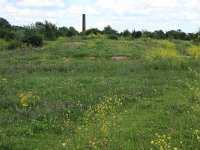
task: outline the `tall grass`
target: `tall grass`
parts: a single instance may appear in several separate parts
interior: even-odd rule
[[[0,39],[0,50],[4,50],[7,49],[8,45],[8,42],[4,41],[6,40]]]

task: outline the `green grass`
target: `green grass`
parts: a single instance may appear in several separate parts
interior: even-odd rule
[[[144,39],[140,39],[129,41],[124,40],[92,39],[83,39],[79,37],[61,38],[53,42],[47,42],[43,48],[25,48],[10,51],[6,49],[6,44],[2,44],[0,50],[0,149],[116,149],[134,149],[138,150],[145,149],[189,149],[194,150],[200,148],[200,128],[199,124],[200,120],[200,87],[199,83],[200,61],[199,57],[190,56],[188,50],[194,47],[193,42]],[[198,48],[195,45],[195,55]]]

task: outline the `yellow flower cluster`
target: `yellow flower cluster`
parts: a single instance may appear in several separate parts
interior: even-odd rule
[[[186,51],[190,56],[192,56],[199,57],[200,55],[200,47],[198,46],[192,45],[194,46],[189,47]]]
[[[40,99],[39,96],[32,95],[34,94],[30,91],[28,92],[21,92],[19,95],[20,100],[21,102],[21,106],[24,107],[28,107],[28,101],[31,100],[39,100]]]
[[[174,43],[167,40],[162,40],[158,41],[162,48],[167,49],[176,49],[176,45]]]
[[[80,135],[83,139],[82,143],[83,141],[88,147],[86,148],[93,149],[107,149],[107,146],[115,141],[114,135],[118,135],[123,129],[120,123],[121,123],[122,117],[120,117],[119,112],[122,107],[123,103],[122,102],[123,100],[119,98],[116,96],[117,97],[110,98],[100,99],[100,103],[98,105],[89,107],[88,111],[86,111],[84,116],[80,122],[77,126],[76,130],[76,134]],[[113,133],[111,137],[110,134]]]
[[[153,49],[147,52],[146,56],[147,60],[151,61],[156,60],[163,60],[161,59],[166,60],[175,60],[179,59],[179,57],[176,51],[174,50],[169,49],[157,48],[158,49]]]
[[[1,76],[0,77],[0,81],[7,81],[7,78],[5,78]]]
[[[193,103],[191,107],[193,111],[200,112],[200,82],[199,84],[200,74],[198,72],[189,67],[189,73],[196,78],[195,79],[192,83],[187,83],[187,85],[189,89],[193,94],[195,98],[195,102]]]
[[[155,148],[161,150],[167,150],[171,149],[171,141],[170,143],[171,137],[170,136],[166,136],[164,133],[164,135],[160,135],[156,133],[156,139],[155,139],[150,142],[151,146],[151,149]],[[178,150],[178,148],[176,147],[174,147],[173,150]]]
[[[200,142],[200,130],[196,130],[198,129],[194,130],[193,131],[193,132],[199,142]]]

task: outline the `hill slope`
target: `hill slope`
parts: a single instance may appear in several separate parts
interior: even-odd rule
[[[4,50],[5,42],[0,49],[0,148],[5,149],[107,149],[189,149],[198,149],[200,146],[199,136],[200,138],[200,104],[199,85],[200,47],[190,42],[144,39],[129,41],[122,40],[92,39],[84,40],[76,37],[74,38],[60,39],[55,42],[50,42],[40,49],[19,49],[11,51]]]

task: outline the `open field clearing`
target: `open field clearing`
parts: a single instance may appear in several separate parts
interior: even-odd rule
[[[15,50],[6,50],[7,43],[1,39],[0,50],[0,149],[12,149],[16,150],[29,149],[96,149],[108,150],[112,149],[149,150],[199,150],[200,144],[200,47],[189,41],[171,40],[155,40],[146,38],[142,38],[133,40],[110,40],[101,38],[91,39],[83,39],[80,37],[72,37],[70,38],[61,38],[52,42],[46,42],[42,48],[19,48]]]

